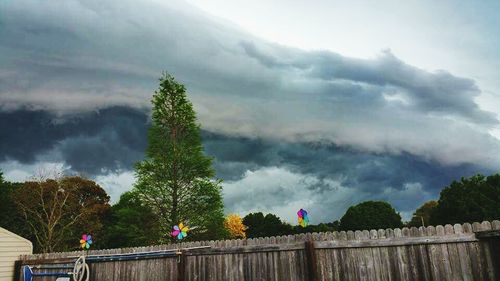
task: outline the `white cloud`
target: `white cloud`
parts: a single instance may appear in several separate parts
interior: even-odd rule
[[[132,189],[133,185],[135,181],[134,173],[130,171],[119,172],[109,173],[104,175],[100,175],[95,178],[96,182],[103,187],[111,198],[111,202],[114,203],[118,202],[121,194]]]
[[[336,182],[330,181],[326,183],[330,189],[335,191],[328,194],[328,198],[321,200],[317,200],[326,194],[317,193],[316,187],[322,184],[319,179],[313,176],[300,174],[295,174],[283,168],[273,167],[266,167],[255,171],[247,171],[242,179],[234,182],[225,182],[223,185],[223,190],[226,212],[231,213],[236,212],[243,216],[251,212],[257,212],[272,213],[277,215],[286,221],[292,223],[296,223],[296,213],[301,207],[309,211],[311,222],[316,223],[337,217],[342,214],[349,205],[350,199],[348,198],[356,192],[342,187]],[[329,206],[321,206],[325,201],[335,203],[335,205]]]
[[[34,179],[36,177],[41,174],[43,177],[54,178],[54,176],[66,175],[70,175],[74,174],[69,166],[60,162],[53,162],[37,161],[31,164],[24,164],[17,161],[5,161],[0,163],[0,170],[3,172],[5,180],[15,182],[22,182]],[[107,194],[111,197],[111,202],[114,203],[118,202],[121,194],[132,189],[133,183],[135,182],[134,173],[131,171],[122,171],[120,172],[111,172],[101,175],[97,175],[93,180],[106,190]]]
[[[384,189],[380,195],[378,195],[381,199],[386,200],[396,205],[402,205],[407,204],[409,200],[413,200],[415,202],[425,202],[431,200],[435,200],[430,192],[425,190],[420,183],[406,183],[401,190],[389,187]],[[414,211],[404,211],[400,213],[402,217],[403,221],[407,221],[411,220]]]
[[[25,164],[12,160],[0,162],[0,169],[4,174],[5,179],[9,181],[16,182],[21,182],[41,178],[39,177],[48,178],[53,178],[64,174],[70,170],[70,167],[61,162],[41,161],[30,164]]]
[[[340,183],[343,179],[320,179],[316,176],[291,172],[285,168],[273,167],[264,167],[254,171],[247,171],[242,179],[223,183],[223,189],[226,213],[237,213],[243,216],[252,212],[274,213],[289,223],[296,224],[296,212],[301,208],[306,209],[309,213],[312,223],[329,222],[340,219],[347,209],[351,206],[366,200],[382,200],[393,204],[402,216],[403,220],[409,220],[415,208],[424,202],[434,199],[429,191],[424,190],[422,185],[417,182],[404,184],[401,190],[391,187],[385,187],[373,186],[372,190],[361,190],[355,186],[344,186]],[[404,206],[404,208],[397,208],[397,206]]]

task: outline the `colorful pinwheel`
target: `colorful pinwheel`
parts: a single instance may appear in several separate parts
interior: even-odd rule
[[[305,227],[308,225],[309,221],[308,214],[306,210],[302,209],[301,209],[297,212],[298,218],[298,222],[300,226]]]
[[[92,243],[93,243],[92,238],[90,234],[83,234],[81,239],[80,242],[80,247],[83,249],[89,249]]]
[[[173,227],[173,231],[171,233],[172,237],[176,237],[180,240],[186,237],[189,230],[189,228],[182,223],[178,224],[180,225],[176,225]]]

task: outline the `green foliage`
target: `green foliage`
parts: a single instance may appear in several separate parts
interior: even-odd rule
[[[480,222],[486,220],[491,220],[500,219],[500,174],[496,174],[487,177],[480,175],[473,176],[469,178],[462,178],[459,182],[455,181],[441,191],[440,196],[436,210],[432,213],[431,220],[432,224],[448,224],[471,222]]]
[[[333,223],[321,223],[317,225],[311,225],[311,224],[305,227],[302,227],[298,225],[294,226],[293,227],[291,235],[292,234],[308,233],[319,232],[331,232],[340,230],[338,221],[334,221]]]
[[[246,232],[247,238],[266,237],[284,235],[290,235],[303,233],[339,231],[339,222],[337,221],[330,223],[321,223],[317,225],[309,225],[306,227],[302,227],[298,225],[293,226],[285,222],[281,221],[281,219],[275,215],[270,213],[265,215],[262,212],[250,213],[243,218],[243,224],[247,227]]]
[[[126,192],[122,194],[118,203],[112,206],[110,214],[106,220],[107,222],[104,231],[105,235],[104,242],[106,248],[134,247],[151,245],[156,243],[159,239],[158,219],[150,208],[141,201],[136,193],[132,192]]]
[[[414,212],[411,221],[407,223],[409,227],[418,227],[422,226],[422,219],[424,223],[424,227],[430,225],[430,218],[432,214],[436,209],[438,205],[437,201],[432,200],[425,203]]]
[[[0,226],[8,229],[14,232],[13,225],[15,225],[11,215],[17,212],[16,207],[12,199],[12,193],[17,189],[19,185],[9,183],[4,181],[2,176],[0,173],[0,203],[1,201],[0,208]]]
[[[172,226],[182,222],[192,228],[188,240],[194,239],[199,240],[224,238],[227,234],[223,226],[224,218],[220,181],[213,180],[215,173],[212,167],[211,158],[205,156],[200,136],[200,128],[196,121],[196,117],[192,105],[187,98],[185,87],[168,74],[164,74],[160,80],[160,85],[153,97],[152,124],[149,131],[146,159],[136,165],[136,174],[137,180],[134,189],[145,204],[149,206],[158,219],[161,242],[167,241],[163,237],[171,231]]]
[[[28,225],[25,222],[21,213],[18,209],[13,199],[13,194],[23,185],[20,183],[15,183],[9,182],[4,180],[2,173],[0,171],[0,227],[2,227],[21,236],[31,240],[33,237]]]
[[[401,217],[389,203],[380,201],[367,201],[350,207],[341,219],[340,226],[341,230],[360,230],[381,229],[402,227]]]
[[[246,232],[247,238],[264,237],[286,235],[293,233],[292,226],[286,223],[282,222],[280,218],[273,214],[268,214],[264,216],[264,214],[260,212],[255,213],[251,213],[247,215],[243,218],[243,224],[247,227]]]

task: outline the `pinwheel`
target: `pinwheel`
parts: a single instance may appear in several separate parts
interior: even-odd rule
[[[309,221],[308,214],[306,210],[302,209],[301,209],[297,212],[298,218],[298,222],[300,226],[305,227],[308,225]]]
[[[189,228],[182,223],[178,224],[180,225],[176,225],[173,227],[173,231],[171,233],[172,237],[176,237],[180,240],[186,237],[189,230]]]
[[[83,234],[81,239],[80,242],[80,247],[83,249],[89,249],[92,243],[93,243],[92,238],[90,234]]]

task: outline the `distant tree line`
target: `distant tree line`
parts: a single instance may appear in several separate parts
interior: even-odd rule
[[[400,215],[389,203],[380,201],[368,201],[349,207],[344,215],[338,220],[328,223],[323,223],[316,225],[310,225],[305,228],[294,226],[282,221],[276,216],[272,214],[252,213],[244,217],[243,221],[247,228],[247,237],[273,236],[313,232],[381,229],[419,226],[452,224],[459,223],[488,221],[500,219],[500,174],[495,174],[490,176],[476,175],[469,178],[463,178],[459,181],[454,181],[442,190],[437,201],[430,200],[417,208],[409,222],[404,223]]]
[[[125,192],[117,203],[111,206],[109,202],[109,197],[103,188],[91,180],[76,176],[15,183],[5,181],[0,171],[0,226],[29,239],[34,243],[36,252],[42,252],[74,250],[78,249],[78,240],[82,233],[94,234],[95,248],[110,248],[140,246],[164,243],[169,233],[161,230],[159,220],[152,207],[140,199],[140,195],[133,191]],[[442,190],[438,200],[426,202],[414,212],[413,218],[407,224],[403,223],[401,217],[389,203],[380,201],[368,201],[349,207],[344,215],[338,220],[328,223],[313,224],[303,227],[285,222],[275,215],[258,212],[248,214],[242,218],[234,214],[227,215],[222,230],[210,235],[197,235],[187,236],[189,240],[245,238],[286,235],[313,232],[321,232],[347,230],[382,229],[409,226],[449,224],[500,219],[500,174],[486,176],[478,175],[453,182]]]

